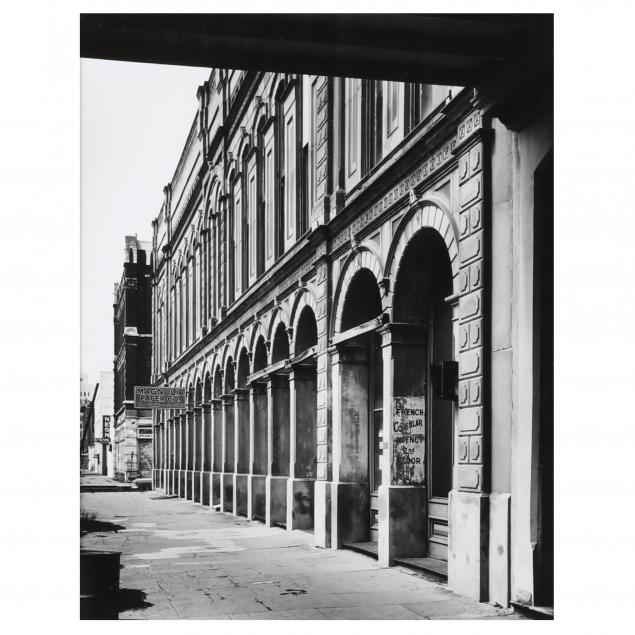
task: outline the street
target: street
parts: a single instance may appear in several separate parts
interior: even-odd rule
[[[313,537],[310,533],[272,528],[179,499],[165,497],[157,491],[133,492],[82,492],[81,509],[88,531],[81,539],[82,548],[121,551],[120,598],[120,619],[512,619],[520,619],[519,615],[458,596],[443,584],[402,567],[380,568],[372,558],[346,550],[320,549],[312,546]]]

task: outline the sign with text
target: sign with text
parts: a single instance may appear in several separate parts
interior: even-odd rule
[[[110,437],[110,428],[111,416],[109,415],[104,415],[102,418],[102,431],[103,435],[106,439]]]
[[[391,472],[391,480],[394,485],[422,485],[425,481],[425,397],[412,396],[410,397],[393,397],[392,422],[392,432],[393,446]]]
[[[134,407],[140,409],[185,408],[186,404],[186,393],[185,388],[135,386],[134,391]]]

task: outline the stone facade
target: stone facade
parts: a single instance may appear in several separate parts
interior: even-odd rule
[[[127,482],[137,478],[151,476],[151,462],[148,458],[152,453],[152,411],[134,409],[134,386],[149,385],[151,372],[152,336],[151,325],[152,287],[151,283],[152,269],[150,262],[150,245],[139,240],[134,236],[127,236],[125,242],[125,259],[122,279],[115,287],[113,308],[114,312],[114,419],[113,466],[115,478]]]
[[[552,137],[548,114],[515,131],[498,120],[474,90],[361,80],[217,70],[198,91],[199,108],[153,228],[153,384],[186,388],[187,409],[158,411],[154,417],[154,487],[224,511],[290,529],[313,529],[316,546],[335,549],[348,546],[373,552],[384,567],[402,560],[446,568],[450,587],[463,595],[508,606],[511,601],[534,602],[538,583],[535,555],[536,526],[549,526],[534,504],[538,492],[548,492],[548,484],[535,482],[539,439],[531,385],[538,375],[535,343],[536,288],[534,221],[536,174],[550,155]],[[542,437],[549,436],[546,405]]]

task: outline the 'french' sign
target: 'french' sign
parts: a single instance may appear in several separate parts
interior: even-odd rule
[[[186,393],[185,388],[165,387],[135,386],[134,391],[134,407],[140,409],[185,408],[186,404]]]

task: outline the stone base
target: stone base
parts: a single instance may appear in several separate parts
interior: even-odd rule
[[[312,529],[314,525],[314,479],[309,479],[289,478],[287,482],[287,530],[300,529]]]
[[[178,470],[178,496],[181,498],[186,498],[186,474],[185,470]]]
[[[247,516],[248,498],[248,474],[234,474],[234,514],[236,515]]]
[[[489,495],[451,490],[449,497],[449,543],[448,566],[448,586],[455,592],[479,601],[488,601],[488,571]]]
[[[211,473],[207,471],[203,471],[201,475],[201,504],[205,506],[210,506],[211,502]]]
[[[217,506],[221,504],[222,480],[222,473],[216,472],[212,472],[211,479],[211,506]]]
[[[256,519],[264,522],[266,518],[266,476],[262,475],[248,475],[248,508],[247,515],[250,520]]]
[[[331,545],[331,483],[323,480],[316,480],[314,484],[314,530],[315,546],[328,549]]]
[[[510,514],[511,494],[505,493],[490,493],[489,498],[490,504],[489,519],[489,590],[488,601],[497,603],[505,608],[509,607],[510,598]]]
[[[233,513],[234,507],[233,495],[234,489],[234,473],[222,473],[222,480],[221,503],[221,510],[228,512]]]
[[[201,499],[201,473],[198,471],[193,471],[193,501],[199,503],[200,503]]]
[[[332,521],[331,548],[340,549],[343,542],[363,542],[369,540],[370,523],[369,518],[369,483],[331,483],[331,514]]]
[[[287,476],[266,476],[266,512],[265,521],[267,526],[282,525],[286,524],[287,518],[286,512],[287,496]]]
[[[426,488],[419,486],[394,486],[382,485],[379,489],[379,522],[378,561],[381,566],[391,566],[396,558],[403,557],[424,557],[426,553],[426,537],[427,533],[426,512]]]
[[[188,500],[193,500],[193,472],[190,470],[185,470],[185,480],[186,488],[185,493],[186,491],[185,498]]]

